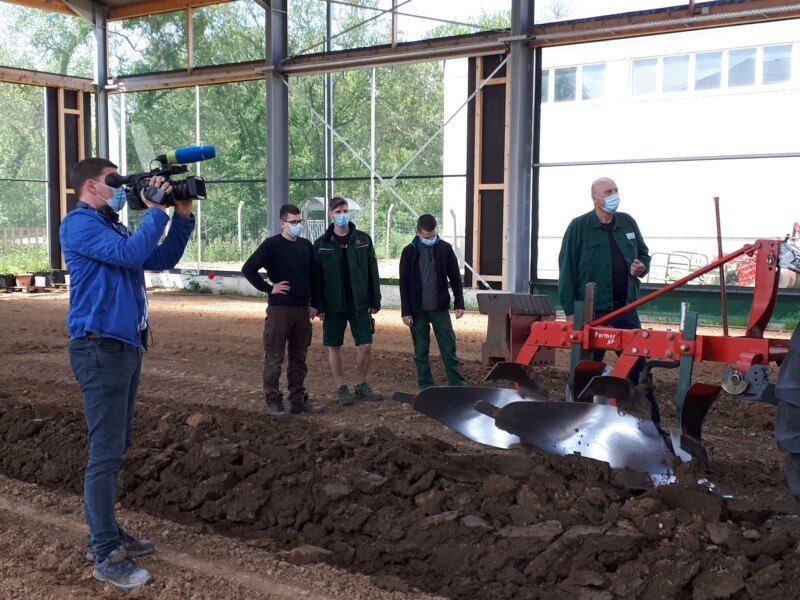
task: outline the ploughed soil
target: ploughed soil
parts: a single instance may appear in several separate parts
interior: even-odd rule
[[[158,553],[139,562],[154,574],[154,583],[129,595],[138,598],[623,598],[800,598],[800,516],[785,484],[781,454],[774,448],[772,407],[721,396],[706,419],[704,434],[714,466],[681,465],[677,483],[645,491],[625,489],[604,464],[577,457],[551,457],[532,449],[498,450],[474,444],[406,406],[389,400],[344,407],[337,405],[318,324],[309,354],[308,388],[313,401],[328,409],[321,415],[277,418],[265,415],[261,387],[263,300],[154,292],[150,300],[155,344],[146,355],[134,439],[119,479],[120,520],[132,533],[156,540]],[[93,581],[85,558],[81,491],[87,448],[80,393],[69,367],[65,326],[67,293],[0,295],[0,588],[2,598],[117,598],[122,593]],[[416,382],[410,336],[395,309],[378,313],[371,382],[380,392],[414,391]],[[455,324],[465,377],[477,385],[488,371],[479,363],[486,317],[471,313]],[[559,354],[556,366],[539,368],[539,378],[555,398],[563,396],[568,356]],[[677,372],[657,371],[658,393],[667,424],[672,421]],[[694,380],[717,383],[723,365],[701,364]],[[352,376],[355,350],[348,340],[344,353]],[[441,381],[444,373],[435,357],[435,373]]]

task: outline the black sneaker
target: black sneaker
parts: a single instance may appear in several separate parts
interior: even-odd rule
[[[313,414],[319,414],[324,412],[324,407],[310,403],[308,398],[308,394],[304,394],[302,400],[299,402],[292,402],[289,411],[292,414],[306,413]]]
[[[336,392],[336,396],[337,402],[341,405],[350,405],[354,404],[356,400],[354,396],[351,394],[347,385],[343,385],[338,388]]]
[[[267,401],[267,411],[269,415],[280,417],[287,416],[288,413],[286,412],[282,399],[274,400]]]
[[[367,382],[363,382],[355,384],[355,399],[357,400],[378,401],[383,400],[383,395],[377,392],[375,392]]]

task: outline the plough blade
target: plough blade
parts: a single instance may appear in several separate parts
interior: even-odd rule
[[[602,375],[607,366],[602,362],[583,360],[578,362],[574,370],[574,374],[572,386],[572,390],[567,390],[572,393],[572,397],[567,398],[571,401],[584,401],[579,399],[582,392],[594,377]],[[592,402],[591,398],[587,401]]]
[[[569,455],[576,454],[608,463],[614,469],[624,469],[656,476],[671,476],[673,472],[673,457],[667,448],[661,435],[652,421],[624,411],[614,406],[584,403],[556,402],[513,402],[498,408],[482,401],[476,406],[477,410],[494,417],[497,427],[516,436],[546,453],[557,455]]]
[[[721,388],[720,386],[698,383],[694,383],[688,389],[683,403],[680,418],[681,428],[671,428],[672,445],[676,455],[684,461],[694,458],[708,466],[712,463],[705,447],[702,442],[701,433],[703,422],[710,408],[716,400]]]
[[[495,408],[501,408],[512,402],[535,403],[531,398],[516,390],[486,387],[432,387],[424,390],[415,396],[396,392],[393,397],[397,401],[410,402],[415,410],[439,422],[478,443],[500,448],[507,448],[519,444],[519,438],[496,427],[493,419],[475,410],[475,405],[480,401],[485,401]]]
[[[651,416],[651,407],[649,402],[638,390],[635,384],[627,379],[609,375],[600,375],[592,378],[575,400],[581,402],[615,405],[624,412],[634,414],[638,417],[646,419]]]
[[[549,395],[548,391],[540,386],[535,379],[533,367],[514,362],[498,362],[486,376],[484,382],[495,381],[509,381],[516,384],[523,390],[531,395],[537,400],[546,400]]]

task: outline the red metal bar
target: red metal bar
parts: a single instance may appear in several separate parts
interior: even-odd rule
[[[780,245],[780,241],[759,240],[762,245],[756,256],[756,275],[753,302],[746,332],[746,337],[762,338],[773,312],[777,297],[780,270],[778,265]]]
[[[721,306],[723,325],[723,336],[729,336],[726,287],[724,265],[720,265],[719,271],[721,294]],[[723,258],[722,242],[721,225],[719,203],[719,197],[714,197],[715,210],[717,234],[718,258]]]
[[[747,244],[741,248],[722,257],[712,262],[708,265],[693,273],[625,306],[602,317],[588,324],[591,326],[599,326],[630,310],[648,302],[679,287],[692,280],[697,278],[714,269],[744,254],[749,254],[758,250],[761,246],[762,240],[759,240],[753,244]]]
[[[581,331],[571,330],[570,323],[555,321],[533,323],[530,336],[517,357],[517,362],[529,365],[539,348],[569,348],[572,343],[580,342],[585,350],[598,349],[621,352],[623,361],[619,370],[641,357],[649,359],[677,359],[690,354],[695,362],[717,362],[737,365],[738,369],[744,371],[757,364],[780,363],[788,350],[789,340],[745,337],[699,336],[693,341],[684,340],[680,331],[634,330],[587,326]]]

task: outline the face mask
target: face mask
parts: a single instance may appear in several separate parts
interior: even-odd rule
[[[618,194],[613,194],[605,198],[605,206],[601,207],[606,213],[614,214],[617,210],[620,202],[620,198]]]
[[[288,229],[289,235],[295,238],[301,237],[303,230],[303,223],[297,223],[299,224],[290,225]]]
[[[333,215],[333,220],[335,225],[339,227],[343,227],[347,225],[350,220],[349,213],[338,213]]]
[[[106,201],[109,206],[116,212],[119,213],[125,205],[127,201],[127,196],[126,192],[124,188],[115,188],[114,191],[114,196],[110,199]]]
[[[420,241],[426,246],[430,247],[434,245],[438,239],[438,235],[431,239],[428,239],[420,237]]]

